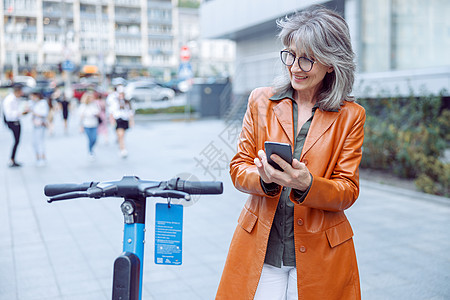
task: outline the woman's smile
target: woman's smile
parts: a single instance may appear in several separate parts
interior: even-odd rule
[[[309,76],[294,75],[293,73],[294,80],[298,82],[306,80],[308,77]]]

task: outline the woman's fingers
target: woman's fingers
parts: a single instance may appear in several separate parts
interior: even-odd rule
[[[292,166],[294,169],[298,169],[301,168],[302,164],[299,160],[295,159],[293,159]]]
[[[254,158],[254,162],[257,168],[259,174],[262,180],[266,183],[271,183],[272,181],[267,171],[267,167],[271,168],[270,167],[267,163],[267,159],[264,151],[262,150],[258,151],[258,157]]]
[[[261,162],[261,163],[266,164],[267,162],[267,158],[265,152],[263,150],[259,150],[258,152],[258,156]]]
[[[283,170],[288,170],[288,168],[292,167],[291,165],[279,156],[276,154],[272,154],[270,157],[273,161],[279,165]]]
[[[255,158],[254,161],[255,165],[259,168],[262,168],[263,167],[262,163],[259,158]]]

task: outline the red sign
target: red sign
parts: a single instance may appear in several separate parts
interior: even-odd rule
[[[180,57],[182,61],[186,61],[190,60],[191,56],[189,48],[186,46],[182,46],[180,52]]]

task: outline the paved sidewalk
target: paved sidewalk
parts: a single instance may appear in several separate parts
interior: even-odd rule
[[[82,199],[48,204],[43,193],[44,185],[50,183],[97,181],[120,179],[124,175],[136,175],[143,179],[166,180],[180,174],[194,176],[201,180],[220,180],[224,182],[224,194],[219,196],[203,196],[184,210],[183,266],[160,266],[153,263],[154,231],[154,204],[149,202],[147,208],[147,227],[145,253],[143,299],[169,300],[174,299],[210,300],[214,298],[230,241],[246,196],[234,189],[228,176],[227,163],[233,153],[231,143],[236,127],[217,120],[145,122],[141,122],[126,134],[130,157],[121,160],[112,133],[108,144],[102,144],[101,137],[96,150],[96,161],[88,161],[86,137],[77,131],[76,120],[72,119],[70,135],[63,135],[59,117],[55,122],[55,136],[47,138],[48,165],[40,168],[34,165],[29,123],[27,119],[23,120],[24,130],[17,159],[25,165],[21,168],[11,169],[6,167],[12,136],[4,126],[0,127],[0,191],[0,300],[111,299],[112,263],[121,252],[123,219],[120,209],[121,199],[88,200]],[[362,180],[360,198],[347,214],[353,226],[360,271],[363,299],[450,299],[450,199],[430,196]]]

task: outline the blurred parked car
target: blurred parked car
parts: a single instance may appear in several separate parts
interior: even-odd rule
[[[53,93],[54,89],[52,86],[52,85],[51,81],[47,80],[37,80],[36,83],[36,85],[34,89],[36,89],[40,91],[44,97],[49,98],[50,98]]]
[[[138,104],[144,102],[164,101],[171,100],[175,97],[175,93],[172,89],[160,86],[160,85],[152,81],[136,81],[128,83],[125,89],[125,97],[133,102]]]
[[[74,83],[76,84],[72,84],[73,96],[73,98],[77,99],[78,102],[80,102],[81,98],[86,91],[93,91],[96,93],[97,97],[101,97],[106,98],[108,94],[106,91],[104,91],[98,86],[94,84],[82,83]]]
[[[170,88],[174,90],[176,94],[184,93],[188,91],[190,87],[190,86],[189,82],[185,80],[174,79],[172,80],[163,82],[163,81],[157,83],[160,85],[164,87]]]
[[[36,81],[33,77],[29,76],[27,76],[17,75],[16,77],[15,75],[13,79],[14,83],[20,83],[24,85],[32,88],[36,87]]]
[[[3,79],[5,80],[1,80],[0,84],[0,88],[7,88],[11,87],[12,81],[9,79]]]
[[[76,100],[80,101],[82,96],[86,91],[94,89],[93,88],[93,86],[85,84],[79,83],[75,83],[77,84],[72,84],[73,96],[73,98],[78,99]]]
[[[111,80],[111,84],[114,86],[123,85],[121,86],[126,86],[127,84],[127,80],[121,77],[116,77]]]

